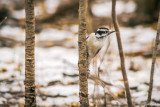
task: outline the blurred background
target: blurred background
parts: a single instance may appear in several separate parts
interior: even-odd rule
[[[78,61],[78,43],[77,45],[78,37],[78,0],[35,0],[36,31],[36,47],[35,51],[36,69],[37,105],[41,107],[63,107],[67,106],[78,107],[79,102],[78,69],[77,65]],[[137,106],[145,104],[147,97],[149,82],[151,62],[152,53],[152,49],[156,35],[157,26],[159,9],[160,9],[160,0],[117,0],[117,5],[116,10],[119,23],[123,47],[126,58],[126,67],[133,101]],[[24,70],[24,57],[25,51],[24,47],[25,35],[25,12],[24,7],[25,5],[24,0],[0,0],[0,23],[6,16],[7,18],[0,26],[0,88],[0,104],[8,104],[12,107],[24,107],[24,83],[23,85],[25,71]],[[121,73],[120,66],[120,62],[116,38],[115,33],[108,38],[107,42],[101,51],[99,55],[97,55],[90,67],[89,88],[89,94],[90,106],[104,107],[107,104],[118,105],[116,104],[125,105],[126,103],[126,99],[124,91],[123,79]],[[87,33],[89,34],[96,31],[100,27],[109,27],[113,29],[111,14],[111,10],[112,0],[88,0],[89,4],[88,8]],[[153,103],[160,103],[160,81],[160,71],[159,54],[156,64],[156,69],[154,78],[153,99]]]

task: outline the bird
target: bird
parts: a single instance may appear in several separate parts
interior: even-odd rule
[[[87,61],[88,65],[90,64],[92,60],[100,51],[104,45],[108,36],[114,32],[116,31],[110,29],[106,27],[100,27],[100,29],[99,27],[95,33],[91,33],[86,39],[87,45]]]

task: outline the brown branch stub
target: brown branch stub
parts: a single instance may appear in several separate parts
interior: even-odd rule
[[[7,18],[6,16],[0,23],[0,26]]]
[[[121,38],[120,34],[119,27],[116,14],[116,8],[115,10],[116,6],[116,0],[112,0],[112,18],[114,26],[116,33],[117,40],[118,44],[119,52],[121,63],[121,68],[124,81],[124,84],[126,92],[127,97],[128,107],[133,107],[132,100],[130,92],[128,80],[125,66],[125,59],[122,46]]]
[[[87,29],[86,31],[87,19],[87,12],[88,4],[88,0],[79,0],[79,34],[78,38],[79,54],[79,59],[78,63],[79,71],[79,77],[80,89],[79,93],[80,101],[80,107],[89,107],[88,92],[88,73],[87,69],[88,71],[87,60],[87,55],[86,51],[87,53],[86,43],[87,45],[86,40],[86,35]]]
[[[154,79],[153,81],[154,77],[153,79],[154,74],[155,64],[156,60],[157,52],[158,47],[160,38],[160,10],[159,12],[158,25],[157,29],[157,33],[155,42],[155,46],[153,48],[152,61],[151,67],[150,80],[149,88],[148,95],[147,103],[147,107],[148,107],[152,106],[150,104],[152,95],[152,91],[153,85]]]

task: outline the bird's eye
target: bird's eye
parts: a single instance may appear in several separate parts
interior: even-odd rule
[[[107,33],[107,31],[102,31],[102,33]]]
[[[107,33],[109,31],[98,31],[95,33],[98,33],[100,35]]]

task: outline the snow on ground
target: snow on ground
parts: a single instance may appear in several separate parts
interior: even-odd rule
[[[105,1],[107,2],[97,3],[92,6],[92,11],[95,16],[105,16],[103,17],[107,16],[110,16],[111,15],[111,11],[112,7],[111,8],[112,4],[112,1]],[[135,12],[134,11],[136,7],[136,4],[132,1],[130,1],[126,3],[121,1],[117,1],[116,6],[117,6],[116,9],[116,13],[119,14],[124,13],[122,12],[127,13]]]
[[[62,0],[46,0],[45,3],[46,8],[48,13],[53,14],[51,13],[55,13],[57,8]]]
[[[0,31],[0,35],[5,36],[3,37],[7,37],[15,39],[18,41],[24,41],[25,39],[25,33],[24,29],[22,29],[18,27],[12,27],[8,25],[4,26],[3,26]]]
[[[62,0],[45,0],[44,5],[45,6],[40,5],[36,4],[35,9],[35,16],[40,17],[41,17],[42,13],[43,15],[45,11],[44,12],[44,7],[46,8],[46,12],[49,14],[54,14],[56,12],[57,8]],[[11,16],[17,19],[24,19],[25,17],[25,10],[23,9],[19,10],[16,10],[11,13]],[[10,4],[8,2],[8,4],[3,0],[2,3],[6,5]]]
[[[50,29],[46,29],[42,30],[42,31],[39,35],[39,39],[40,41],[45,40],[61,40],[73,37],[73,33],[72,32],[60,30],[49,28]]]
[[[25,19],[25,9],[20,9],[22,10],[16,10],[12,12],[11,16],[17,19]],[[35,9],[35,16],[39,17],[39,16],[43,14],[43,10],[41,6],[36,6]]]
[[[38,17],[42,17],[40,16],[47,12],[49,14],[54,14],[56,11],[61,2],[65,2],[65,0],[64,1],[62,0],[45,0],[44,5],[44,6],[36,4],[35,11],[35,15]],[[104,2],[97,1],[97,2],[93,4],[92,9],[93,14],[96,16],[110,16],[111,14],[111,10],[112,2],[110,1],[102,1]],[[117,1],[116,13],[118,14],[125,13],[129,13],[134,12],[136,8],[136,4],[132,1],[125,2],[121,1]],[[24,19],[25,17],[25,10],[23,9],[19,10],[17,10],[12,12],[11,16],[17,19]],[[9,5],[7,4],[6,4],[5,0],[3,0],[2,3],[6,5]],[[43,9],[45,6],[46,10],[44,12]]]
[[[71,102],[78,102],[79,100],[78,95],[79,87],[77,83],[78,81],[78,77],[64,77],[63,73],[70,74],[78,74],[78,69],[77,65],[78,61],[78,52],[77,48],[68,49],[68,48],[55,46],[55,47],[46,48],[36,47],[35,51],[36,71],[36,84],[38,88],[37,92],[42,92],[48,95],[63,95],[68,97],[61,97],[55,98],[49,97],[45,99],[45,100],[39,97],[37,99],[37,103],[42,106],[46,105],[46,106],[66,104],[71,104]],[[0,48],[0,54],[4,57],[0,57],[0,80],[9,79],[13,83],[6,83],[5,81],[0,83],[0,92],[11,91],[20,91],[24,92],[24,87],[23,83],[24,79],[24,48],[25,47],[21,46],[13,48]],[[146,59],[141,56],[135,57],[130,57],[126,56],[126,66],[130,87],[137,87],[136,92],[135,90],[131,90],[134,101],[139,104],[146,100],[149,80],[151,61],[151,59]],[[119,68],[120,66],[119,61],[120,63],[115,33],[110,37],[111,39],[111,44],[108,51],[107,55],[105,56],[105,60],[101,66],[104,71],[100,76],[102,80],[109,82],[113,84],[113,86],[107,86],[106,90],[113,93],[117,93],[124,88],[122,79],[122,75]],[[150,28],[146,28],[139,26],[134,28],[120,28],[121,34],[122,39],[125,52],[135,52],[145,50],[145,51],[150,49],[148,46],[150,45],[155,37],[156,32]],[[42,31],[39,35],[37,35],[40,40],[46,39],[47,40],[59,40],[67,38],[71,38],[75,36],[74,34],[79,27],[73,25],[69,31],[65,31],[54,29],[46,29]],[[23,36],[25,35],[17,33],[22,31],[17,28],[12,28],[8,26],[4,26],[0,32],[3,35],[7,35],[16,39]],[[160,98],[157,93],[160,86],[160,84],[156,81],[160,81],[158,69],[156,69],[155,76],[155,82],[154,86],[153,99],[158,100],[158,102]],[[0,104],[7,99],[11,102],[15,102],[11,94],[7,93],[0,100]],[[89,95],[93,94],[94,88],[94,84],[93,80],[89,80]],[[7,34],[6,31],[8,29],[15,29],[17,36]],[[136,71],[130,70],[131,62],[134,62],[134,68],[140,68]],[[103,95],[103,87],[100,85],[98,85],[99,89],[99,93]],[[47,85],[53,81],[59,81],[59,83],[52,85]],[[22,65],[20,69],[17,69],[17,66],[20,62]],[[18,102],[24,102],[24,98],[19,98]],[[92,69],[95,71],[91,71],[91,74],[95,74],[96,69]],[[76,84],[68,85],[72,82],[76,82]],[[6,69],[6,72],[2,72],[2,69]],[[159,64],[157,62],[157,67]],[[99,56],[102,57],[102,54]]]

